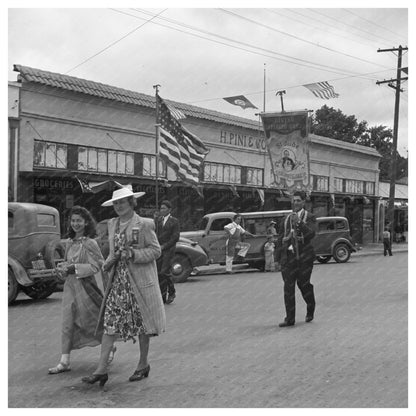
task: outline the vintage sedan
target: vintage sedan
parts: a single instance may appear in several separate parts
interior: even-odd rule
[[[337,263],[344,263],[348,261],[352,252],[356,252],[350,233],[348,220],[344,217],[318,217],[316,225],[316,233],[312,242],[315,252],[317,260],[322,263],[326,263],[333,257]]]
[[[64,254],[63,248],[60,243],[60,230],[59,213],[55,208],[40,204],[31,203],[9,202],[8,207],[8,303],[11,304],[16,298],[20,289],[30,297],[36,299],[44,299],[54,292],[56,287],[60,280],[55,271],[57,263],[63,260]]]
[[[194,270],[196,268],[208,264],[208,256],[198,243],[185,238],[181,237],[176,244],[175,254],[172,262],[171,269],[173,280],[176,283],[181,283],[186,281]],[[97,225],[97,232],[98,236],[96,239],[105,258],[108,254],[109,250],[107,220],[102,220]]]

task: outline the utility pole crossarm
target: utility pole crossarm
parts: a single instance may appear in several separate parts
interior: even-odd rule
[[[399,80],[397,79],[389,79],[391,80],[377,81],[376,82],[377,86],[378,85],[386,83],[396,82]],[[404,81],[408,80],[408,77],[404,77],[399,79],[400,81]]]

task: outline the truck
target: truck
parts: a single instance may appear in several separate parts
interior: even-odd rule
[[[207,254],[209,264],[225,264],[225,247],[227,236],[224,227],[232,221],[236,213],[231,211],[206,214],[202,219],[201,225],[201,229],[197,231],[180,232],[181,237],[189,239],[197,242]],[[251,267],[263,270],[265,264],[264,255],[264,246],[267,241],[267,237],[266,230],[272,220],[278,225],[284,217],[290,213],[290,210],[278,210],[274,211],[264,211],[239,213],[242,218],[241,226],[255,236],[243,236],[244,241],[251,245],[244,261]],[[242,262],[242,260],[235,263]]]

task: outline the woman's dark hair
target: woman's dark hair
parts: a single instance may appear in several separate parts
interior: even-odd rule
[[[69,214],[68,221],[68,234],[69,238],[75,238],[75,233],[71,226],[71,217],[75,214],[80,216],[84,219],[86,223],[84,231],[84,236],[88,237],[93,238],[97,235],[96,230],[96,222],[90,212],[86,208],[79,206],[73,206]]]

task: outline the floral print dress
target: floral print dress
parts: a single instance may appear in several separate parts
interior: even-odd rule
[[[104,315],[104,333],[111,335],[117,335],[125,341],[132,340],[134,344],[136,341],[135,337],[146,332],[139,306],[131,286],[128,268],[126,260],[119,260],[116,265],[111,289],[107,298]],[[126,237],[124,232],[120,232],[120,228],[118,224],[114,237],[115,243],[115,251],[123,248],[126,243]]]

